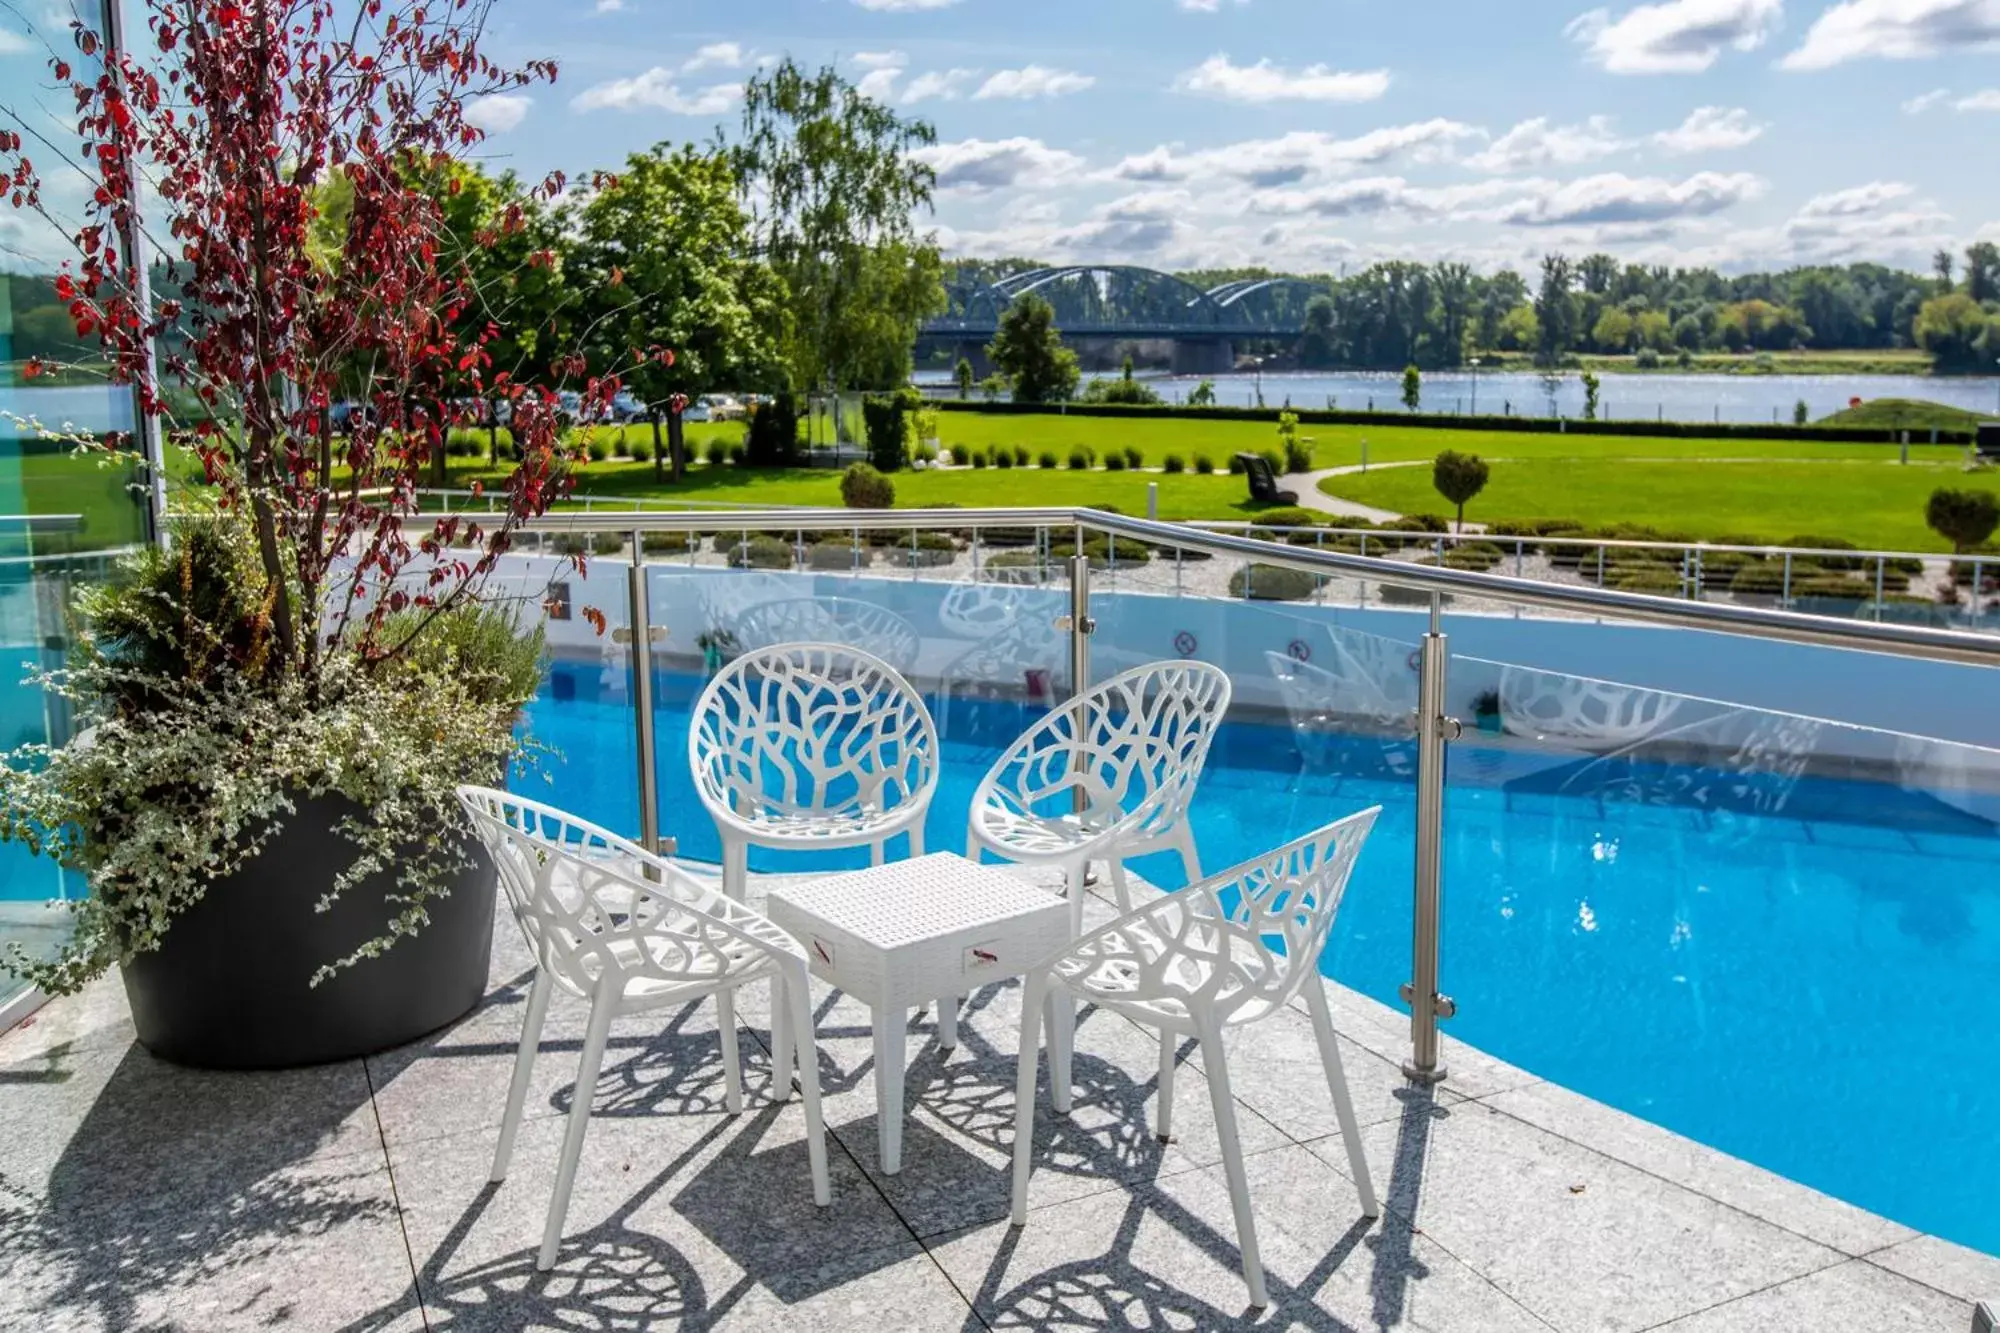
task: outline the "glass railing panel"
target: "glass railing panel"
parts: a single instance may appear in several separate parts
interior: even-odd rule
[[[2000,1147],[1991,1135],[2000,1089],[1974,1071],[2000,1066],[2000,1033],[1964,1017],[1978,1011],[2000,965],[2000,748],[2000,719],[1963,709],[1993,689],[1983,670],[1630,624],[1450,618],[1454,644],[1484,653],[1451,658],[1449,705],[1467,731],[1449,750],[1445,812],[1443,989],[1459,1003],[1450,1035],[1558,1083],[1907,1225],[1990,1251],[2000,1251],[1993,1192],[2000,1187]]]

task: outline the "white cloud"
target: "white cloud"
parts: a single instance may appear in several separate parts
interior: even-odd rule
[[[623,0],[596,0],[593,13],[602,14],[620,12],[625,8]]]
[[[914,104],[928,99],[957,100],[964,86],[976,76],[977,70],[954,68],[947,70],[926,72],[911,79],[904,89],[899,100],[905,104]]]
[[[1975,111],[1985,111],[2000,112],[2000,88],[1982,90],[1959,99],[1953,103],[1953,109],[1960,112]]]
[[[1631,145],[1613,131],[1609,117],[1595,116],[1578,125],[1552,125],[1546,117],[1537,117],[1517,124],[1479,153],[1467,158],[1465,164],[1477,170],[1498,173],[1508,173],[1554,166],[1579,164],[1618,152]]]
[[[1251,196],[1245,205],[1249,212],[1271,216],[1359,217],[1395,213],[1442,219],[1466,209],[1530,189],[1552,188],[1553,182],[1532,179],[1494,180],[1444,187],[1415,187],[1400,175],[1364,178],[1307,189],[1266,190]]]
[[[1559,183],[1541,182],[1535,189],[1482,215],[1484,220],[1519,226],[1545,227],[1562,225],[1655,223],[1714,214],[1761,194],[1765,182],[1752,174],[1700,172],[1679,182],[1657,177],[1634,178],[1618,173],[1606,173]]]
[[[1178,8],[1184,11],[1207,13],[1216,13],[1222,8],[1222,0],[1178,0]],[[1247,4],[1250,0],[1232,0],[1237,6]]]
[[[1679,127],[1652,135],[1653,142],[1666,152],[1675,155],[1686,155],[1729,150],[1745,146],[1762,136],[1766,126],[1752,122],[1747,109],[1704,106],[1693,110]]]
[[[905,12],[935,10],[955,5],[959,0],[852,0],[855,5],[866,10],[884,12]]]
[[[1921,114],[1951,97],[1949,89],[1938,88],[1906,100],[1900,105],[1904,114]]]
[[[975,100],[1053,98],[1085,90],[1096,83],[1095,77],[1071,71],[1031,64],[1022,68],[998,71],[987,79],[975,95]]]
[[[1226,54],[1218,53],[1179,76],[1175,85],[1179,90],[1233,101],[1259,103],[1287,100],[1335,102],[1358,102],[1379,99],[1387,90],[1391,78],[1387,70],[1359,71],[1336,71],[1321,63],[1291,71],[1264,58],[1249,66],[1235,65]]]
[[[1564,31],[1585,47],[1587,57],[1608,71],[1623,74],[1694,73],[1708,69],[1727,48],[1746,52],[1762,44],[1781,22],[1783,0],[1666,0],[1640,5],[1615,18],[1604,7],[1580,14]]]
[[[9,55],[26,53],[33,49],[31,44],[26,38],[7,29],[0,27],[0,55]]]
[[[712,115],[728,109],[741,94],[740,84],[718,84],[684,93],[675,83],[673,73],[660,65],[627,79],[612,80],[589,87],[572,99],[571,106],[577,110],[614,109],[628,111],[644,108],[653,108],[684,115]]]
[[[1042,185],[1076,174],[1084,164],[1082,158],[1065,150],[1053,148],[1036,138],[1016,137],[997,141],[970,139],[918,148],[912,155],[934,168],[939,190],[977,193]]]
[[[744,47],[732,40],[702,46],[681,66],[682,72],[692,72],[706,68],[737,69],[749,63],[749,56]]]
[[[875,69],[893,66],[900,67],[907,65],[908,58],[905,52],[894,50],[886,51],[869,51],[857,52],[851,59],[852,63],[863,69]]]
[[[1875,181],[1863,185],[1814,196],[1798,210],[1797,216],[1802,218],[1850,216],[1877,211],[1886,205],[1911,194],[1914,187],[1902,182]]]
[[[894,99],[896,83],[904,71],[901,65],[885,64],[868,69],[856,86],[861,95],[875,101],[889,101]]]
[[[1209,150],[1190,151],[1164,144],[1145,153],[1126,157],[1105,174],[1112,179],[1141,182],[1208,180],[1238,180],[1266,188],[1336,175],[1402,158],[1425,163],[1450,158],[1457,143],[1483,136],[1474,126],[1441,118],[1385,128],[1344,139],[1319,131],[1293,131],[1275,138],[1244,141]]]
[[[1801,45],[1782,60],[1781,67],[1793,70],[1821,69],[1868,56],[1901,59],[1925,57],[1951,51],[2000,50],[2000,0],[1845,0],[1826,9],[1809,29]]]
[[[533,100],[530,96],[519,94],[495,93],[476,98],[465,106],[463,116],[465,122],[490,134],[504,133],[518,127],[529,113]]]

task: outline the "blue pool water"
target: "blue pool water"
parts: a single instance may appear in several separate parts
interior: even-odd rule
[[[1783,817],[1761,815],[1754,781],[1720,802],[1701,769],[1632,763],[1579,789],[1561,770],[1470,741],[1453,747],[1446,816],[1444,987],[1459,1003],[1451,1034],[1534,1073],[1920,1230],[2000,1254],[2000,1033],[1987,1003],[2000,970],[2000,834],[1991,823],[1926,794],[1886,784],[1807,777],[1786,786]],[[1356,737],[1299,749],[1285,727],[1233,721],[1221,731],[1192,813],[1206,867],[1214,871],[1369,804],[1385,807],[1340,914],[1324,969],[1343,983],[1393,1006],[1408,974],[1414,795],[1409,747]],[[632,729],[623,673],[560,661],[527,716],[530,733],[553,752],[517,785],[619,830],[637,828]],[[962,849],[967,803],[989,764],[1039,713],[1024,703],[956,700],[937,709],[946,762],[925,834],[931,849]],[[656,684],[663,827],[689,859],[716,860],[720,844],[692,789],[684,747],[697,678],[663,673]],[[752,850],[753,869],[865,865],[865,852],[789,856]],[[1180,864],[1171,854],[1136,863],[1155,882],[1179,886]]]

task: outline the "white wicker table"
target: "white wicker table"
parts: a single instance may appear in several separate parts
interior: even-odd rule
[[[769,892],[766,911],[772,921],[802,941],[812,974],[871,1006],[881,1163],[887,1175],[900,1171],[906,1030],[910,1010],[933,1001],[940,1002],[939,1041],[948,1050],[956,1045],[957,1001],[981,985],[1026,972],[1069,942],[1069,910],[1064,900],[997,867],[982,866],[955,854],[935,854]],[[773,1032],[777,1068],[790,1070],[790,1037]]]

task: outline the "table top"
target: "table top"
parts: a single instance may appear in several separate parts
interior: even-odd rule
[[[1047,911],[1068,912],[1063,899],[999,867],[983,866],[953,853],[939,853],[771,890],[767,900],[771,916],[782,923],[786,908],[841,930],[878,948],[891,949]]]

